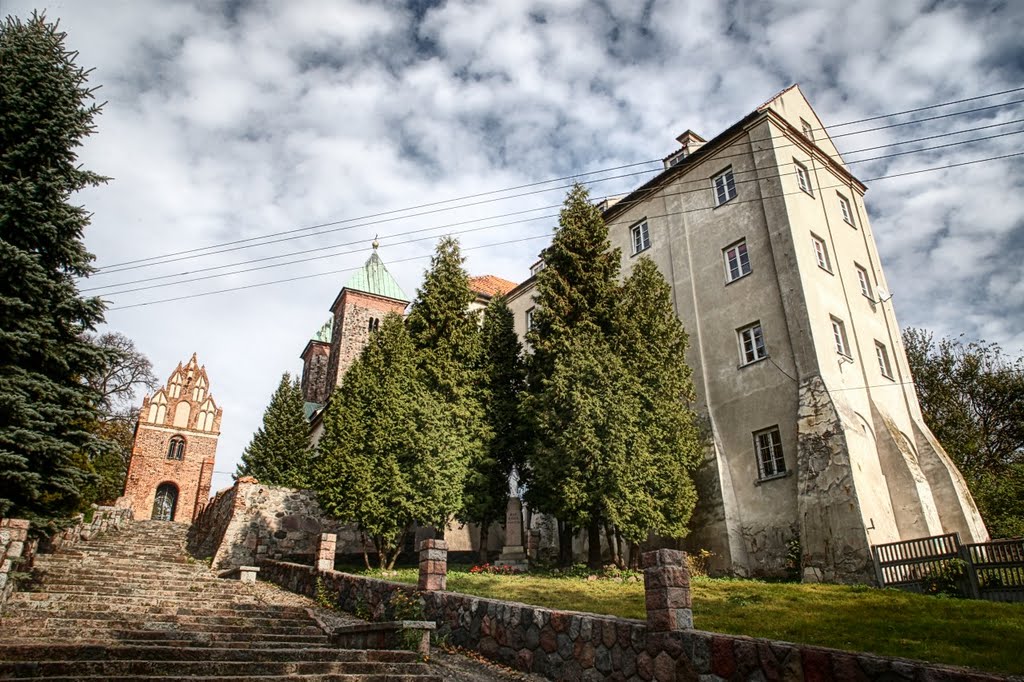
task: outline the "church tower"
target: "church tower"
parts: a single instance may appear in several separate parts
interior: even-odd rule
[[[136,519],[190,522],[196,517],[209,496],[222,414],[209,390],[209,380],[204,366],[200,366],[195,353],[186,364],[178,364],[165,386],[143,400],[135,435],[122,504],[131,508]]]
[[[339,293],[331,307],[333,322],[323,396],[328,398],[336,386],[340,384],[345,373],[358,356],[374,331],[378,328],[382,319],[389,313],[403,314],[410,301],[377,255],[377,242],[373,242],[373,253],[362,267],[351,276]]]

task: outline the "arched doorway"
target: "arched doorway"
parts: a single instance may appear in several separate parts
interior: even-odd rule
[[[162,521],[172,521],[174,518],[178,493],[178,487],[171,483],[162,483],[157,489],[151,519]]]

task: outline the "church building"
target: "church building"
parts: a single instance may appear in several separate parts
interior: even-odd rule
[[[165,385],[143,400],[123,495],[117,505],[132,508],[136,519],[190,522],[196,517],[209,498],[217,444],[220,433],[222,411],[210,392],[210,384],[205,367],[199,365],[194,353],[186,364],[179,363]]]

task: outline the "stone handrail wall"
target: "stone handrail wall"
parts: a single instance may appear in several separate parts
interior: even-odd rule
[[[188,549],[192,555],[200,557],[211,557],[215,554],[223,539],[232,515],[238,484],[218,492],[202,509],[199,514],[193,522],[188,534]]]
[[[0,608],[4,605],[16,586],[15,576],[20,573],[28,573],[32,567],[34,556],[39,552],[48,553],[86,541],[111,528],[119,528],[134,517],[130,509],[101,506],[96,508],[90,521],[86,522],[83,513],[73,517],[65,527],[44,530],[40,537],[30,537],[31,524],[28,520],[0,518]]]
[[[312,563],[317,558],[321,534],[330,533],[336,536],[337,551],[359,551],[361,547],[358,535],[353,527],[332,519],[321,510],[313,491],[261,484],[253,477],[240,477],[231,488],[220,491],[203,509],[190,530],[188,544],[189,552],[196,557],[211,557],[213,569],[225,569],[257,564],[262,559],[299,559]]]
[[[649,629],[647,622],[586,613],[562,611],[444,591],[418,591],[415,586],[278,561],[262,561],[260,577],[294,592],[316,598],[319,583],[342,611],[368,610],[378,618],[389,618],[387,605],[396,592],[419,596],[427,619],[437,623],[439,633],[449,636],[452,643],[519,670],[559,680],[605,679],[657,681],[676,680],[859,680],[892,682],[939,679],[945,682],[981,682],[1006,678],[969,670],[909,660],[688,629],[659,632]]]

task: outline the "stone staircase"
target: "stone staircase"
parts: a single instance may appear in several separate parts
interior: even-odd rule
[[[326,634],[306,608],[259,599],[251,586],[215,577],[205,564],[189,560],[184,550],[188,525],[138,520],[124,528],[55,554],[36,556],[32,582],[11,596],[0,621],[0,681],[25,679],[131,681],[156,679],[227,680],[405,681],[429,682],[442,679],[410,651],[348,650],[331,647]]]

